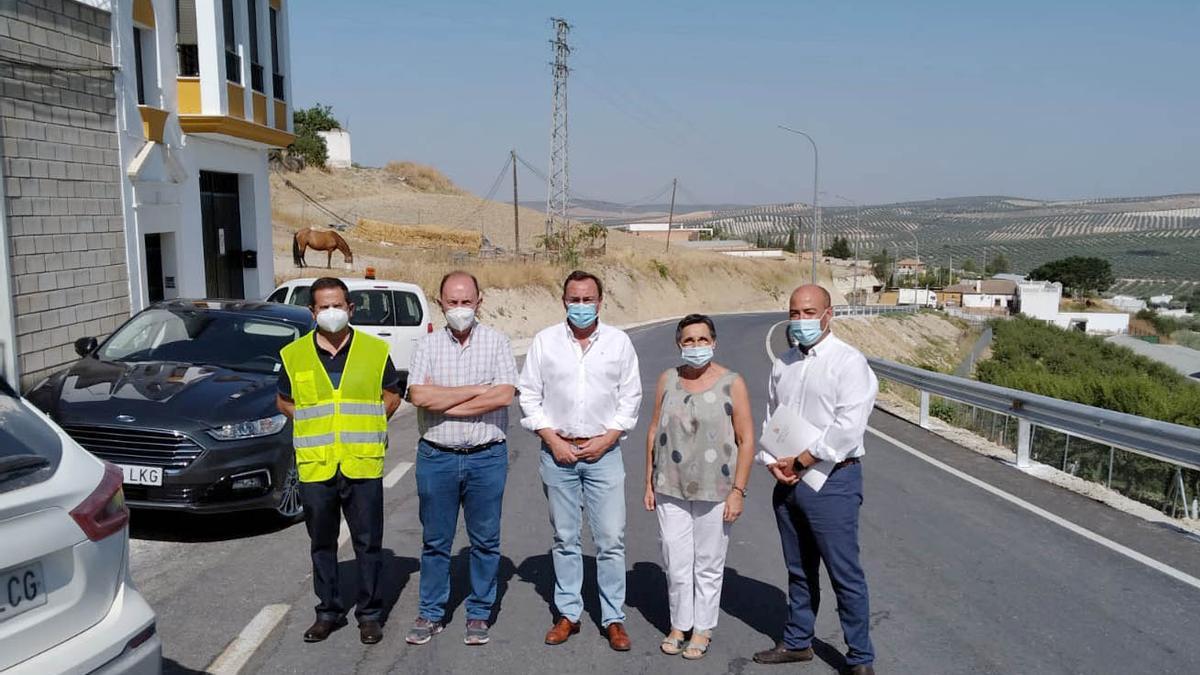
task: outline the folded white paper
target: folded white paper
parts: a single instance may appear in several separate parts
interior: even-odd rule
[[[765,465],[773,463],[780,457],[795,456],[807,449],[810,450],[821,439],[822,431],[810,423],[801,416],[799,410],[790,406],[780,406],[764,424],[759,443],[760,449],[756,457],[758,462]],[[835,465],[833,461],[822,460],[801,473],[801,480],[814,490],[819,492]]]

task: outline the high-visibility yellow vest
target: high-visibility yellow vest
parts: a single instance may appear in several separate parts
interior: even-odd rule
[[[382,397],[382,378],[389,351],[387,343],[379,338],[356,331],[352,339],[339,386],[335,389],[318,356],[312,333],[300,337],[280,350],[283,364],[290,379],[295,411],[293,429],[293,440],[299,477],[301,482],[321,482],[334,477],[339,469],[344,476],[357,479],[382,478],[387,437],[387,419]]]

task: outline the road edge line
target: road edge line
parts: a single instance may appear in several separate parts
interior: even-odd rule
[[[237,675],[269,635],[290,610],[290,604],[271,604],[263,607],[228,645],[225,649],[205,670],[212,675]]]
[[[930,456],[869,425],[867,430],[880,439],[968,483],[1065,529],[1188,585],[1200,590],[1200,579],[1175,568],[1068,520]]]

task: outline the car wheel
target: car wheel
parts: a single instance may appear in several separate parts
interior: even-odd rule
[[[277,514],[283,519],[294,522],[302,517],[304,510],[301,497],[300,484],[297,468],[293,464],[288,469],[282,482],[279,501],[275,509]]]

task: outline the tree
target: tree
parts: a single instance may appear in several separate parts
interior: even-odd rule
[[[877,279],[883,281],[887,279],[890,259],[887,249],[883,248],[878,252],[872,255],[869,262],[872,273]]]
[[[846,238],[835,236],[834,240],[831,246],[827,248],[823,251],[823,255],[844,260],[852,257],[853,253]]]
[[[333,116],[331,106],[323,106],[319,103],[307,109],[296,109],[293,114],[293,125],[296,138],[288,148],[288,152],[303,157],[307,165],[324,169],[328,154],[326,142],[317,132],[341,129],[340,124]]]
[[[961,267],[963,272],[971,273],[975,273],[979,270],[973,259],[967,258],[963,263]]]
[[[787,238],[786,242],[783,247],[783,251],[790,253],[796,253],[796,240],[794,231],[790,231]]]
[[[991,275],[1005,273],[1011,271],[1011,264],[1007,257],[1002,253],[998,253],[986,266],[986,274]]]
[[[1109,261],[1101,258],[1076,256],[1066,258],[1045,263],[1029,273],[1031,279],[1061,283],[1066,291],[1073,295],[1085,295],[1091,292],[1100,292],[1108,289],[1115,281]]]

